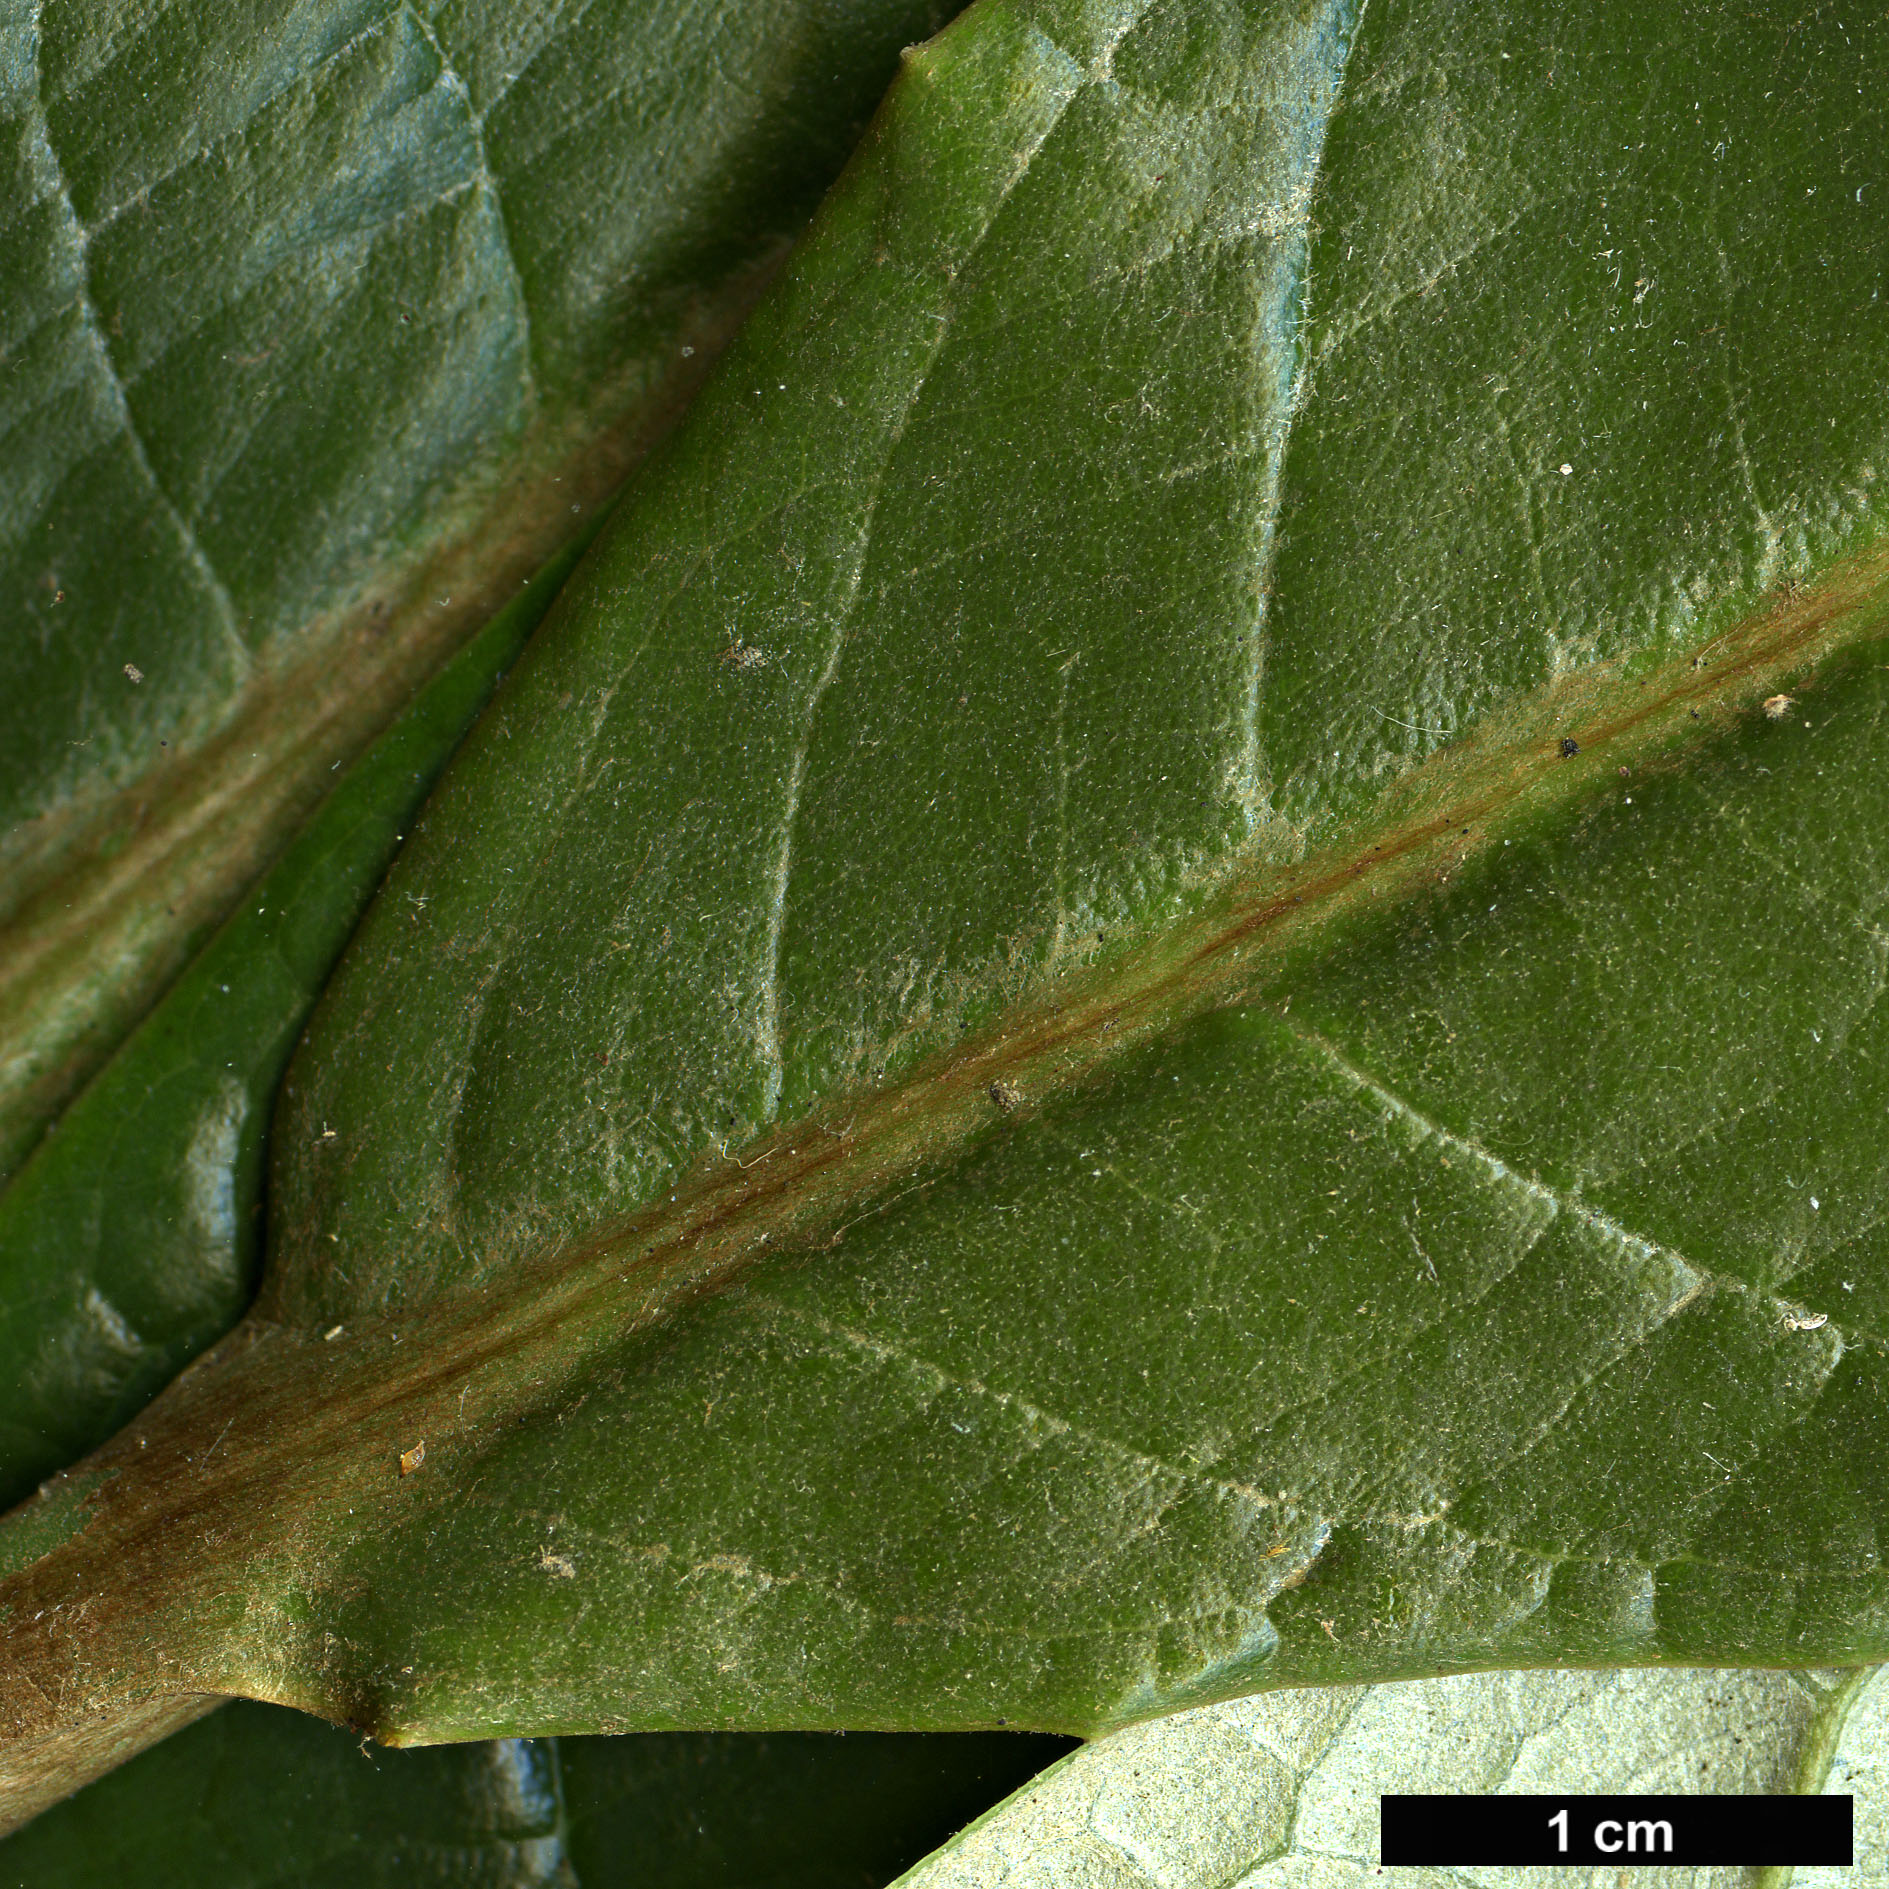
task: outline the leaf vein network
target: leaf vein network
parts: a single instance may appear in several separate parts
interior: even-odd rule
[[[161,481],[137,425],[122,378],[113,362],[106,333],[92,294],[90,249],[76,212],[65,168],[53,143],[45,98],[38,11],[32,25],[32,53],[35,88],[32,134],[42,149],[66,217],[68,233],[78,252],[81,274],[78,304],[82,323],[118,423],[139,469],[175,533],[186,558],[207,590],[217,630],[239,675],[247,675],[253,667],[253,657],[238,629],[234,602],[192,524]]]
[[[764,1120],[775,1118],[785,1084],[780,965],[793,863],[794,835],[804,791],[806,768],[824,701],[840,670],[859,600],[878,507],[895,456],[927,384],[951,338],[955,307],[951,290],[988,239],[1035,160],[1066,119],[1068,107],[1093,78],[1066,89],[1049,120],[1021,150],[962,257],[954,264],[924,357],[913,372],[879,450],[877,463],[867,488],[825,664],[808,697],[785,782],[776,855],[769,875],[767,921],[762,944],[755,1037],[766,1065]],[[1116,46],[1132,31],[1132,21],[1119,28]]]

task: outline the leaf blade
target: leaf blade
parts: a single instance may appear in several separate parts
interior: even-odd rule
[[[333,966],[440,771],[578,562],[595,526],[564,548],[428,685],[348,773],[231,918],[69,1108],[0,1195],[0,1502],[22,1500],[42,1478],[104,1441],[247,1309],[260,1267],[265,1122],[298,1036]]]
[[[8,23],[0,117],[8,129],[11,378],[1,416],[15,495],[0,537],[0,581],[25,634],[8,642],[0,811],[6,834],[5,971],[0,983],[0,1171],[11,1169],[318,801],[333,763],[358,755],[420,684],[608,496],[685,400],[832,174],[901,40],[938,24],[928,5],[877,4],[763,22],[736,9],[686,18],[613,5],[589,16],[585,57],[570,58],[571,20],[485,7],[270,3],[233,10],[200,32],[166,21],[129,33],[112,13],[55,7]],[[510,123],[566,130],[637,95],[639,78],[660,86],[660,127],[554,164]],[[759,90],[753,111],[711,86],[658,79],[672,57],[686,73],[708,60]],[[519,272],[512,249],[555,232],[559,247]]]
[[[203,1489],[169,1466],[100,1489],[87,1533],[10,1590],[37,1604],[89,1592],[174,1513],[239,1522],[223,1550],[293,1626],[294,1658],[205,1588],[125,1632],[189,1649],[174,1682],[288,1697],[406,1738],[683,1722],[1109,1725],[1240,1689],[1515,1661],[1873,1658],[1875,1330],[1799,1302],[1713,1232],[1675,1243],[1584,1197],[1586,1143],[1539,1179],[1473,1115],[1505,1070],[1493,1040],[1545,1011],[1509,1006],[1503,950],[1552,966],[1610,1054],[1610,961],[1674,962],[1626,860],[1683,878],[1725,938],[1707,1017],[1733,1016],[1774,921],[1747,874],[1716,882],[1691,859],[1703,782],[1738,816],[1810,833],[1872,802],[1870,649],[1885,604],[1873,497],[1796,439],[1807,591],[1767,594],[1764,549],[1716,485],[1643,585],[1668,613],[1624,611],[1608,656],[1563,676],[1538,635],[1499,689],[1448,641],[1354,639],[1359,700],[1415,661],[1462,712],[1405,774],[1353,741],[1351,780],[1292,762],[1269,783],[1275,820],[1249,845],[1236,765],[1219,800],[1097,846],[1125,936],[1091,962],[1053,946],[1066,876],[1042,871],[1053,795],[967,800],[956,879],[926,876],[925,788],[1016,718],[1014,701],[900,759],[911,818],[829,822],[811,853],[886,947],[833,997],[783,984],[766,1031],[773,887],[787,786],[831,650],[854,599],[889,457],[909,507],[953,471],[951,428],[912,425],[942,358],[927,304],[1025,210],[1102,247],[1147,233],[1084,181],[1139,148],[1122,94],[1166,84],[1185,122],[1200,68],[1303,101],[1302,38],[1255,49],[1218,15],[1199,54],[1166,11],[986,5],[915,61],[819,232],[595,563],[593,596],[522,669],[438,799],[394,889],[437,901],[438,933],[405,945],[385,900],[333,993],[284,1109],[287,1246],[254,1342],[150,1413],[153,1436],[180,1456],[240,1408],[253,1418]],[[1484,1034],[1440,1104],[1357,1052],[1356,1033],[1421,1076],[1429,1023],[1370,1038],[1370,979],[1436,984],[1430,953]],[[1186,226],[1238,209],[1260,278],[1303,241],[1288,140],[1277,190],[1196,186]],[[1402,476],[1440,572],[1461,507],[1373,446],[1358,463],[1392,515]],[[1803,965],[1865,1015],[1869,950],[1805,921]],[[1230,1266],[1154,1212],[1182,1173],[1218,1202]],[[1250,669],[1229,661],[1200,715],[1232,762],[1247,748]],[[1352,1378],[1371,1394],[1326,1440],[1280,1387]],[[1598,288],[1532,358],[1534,403],[1553,408]],[[1765,1517],[1794,1429],[1828,1446],[1790,1517]],[[963,481],[1010,475],[1031,443],[982,414]],[[1566,508],[1566,538],[1604,571],[1613,523],[1606,486]],[[1727,1068],[1803,1074],[1762,1012],[1731,1046]],[[1753,699],[1788,687],[1834,711],[1817,746]],[[1103,1367],[1120,1332],[1188,1366],[1159,1382]],[[1604,1101],[1687,1094],[1621,1049]],[[1401,1213],[1426,1198],[1465,1231],[1443,1268]],[[937,619],[888,606],[885,645],[933,660]],[[1554,1058],[1514,1054],[1511,1083],[1553,1123]],[[1312,1317],[1294,1292],[1321,1229],[1344,1240]],[[1364,46],[1385,73],[1421,13],[1369,14]],[[344,1308],[365,1323],[358,1349],[318,1354],[307,1335]],[[1097,617],[1097,649],[1133,674],[1135,616]],[[1048,276],[967,286],[1060,309],[1055,252]],[[832,1101],[724,1158],[804,1086]],[[1056,1270],[1052,1230],[1134,1266]],[[1003,1429],[996,1463],[944,1414],[957,1400]],[[883,726],[855,716],[860,782],[884,780]],[[1484,310],[1443,307],[1469,360],[1487,361]],[[625,1670],[605,1677],[570,1623],[586,1608]],[[1718,378],[1685,383],[1688,424],[1724,404]],[[1575,917],[1514,876],[1547,859]],[[840,1255],[805,1267],[775,1249],[845,1236]],[[56,1686],[70,1657],[40,1641],[20,1657]],[[1558,1472],[1534,1507],[1515,1441]],[[1693,209],[1717,202],[1708,151],[1692,150]],[[1098,391],[1119,362],[1099,344],[1073,359]],[[1505,308],[1527,298],[1533,257],[1510,253]],[[1213,624],[1221,651],[1251,652],[1251,620]],[[1098,1130],[1120,1172],[1075,1169]],[[1695,72],[1660,75],[1669,118]],[[984,894],[1030,880],[1028,911]],[[1067,765],[1107,763],[1103,729]],[[1629,1473],[1595,1495],[1611,1447]],[[1166,869],[1198,840],[1197,879]],[[1399,326],[1361,330],[1395,358]],[[1625,109],[1590,83],[1582,110]]]

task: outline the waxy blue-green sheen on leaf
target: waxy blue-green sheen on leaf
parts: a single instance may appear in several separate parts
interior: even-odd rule
[[[904,44],[943,23],[933,0],[794,0],[765,7],[658,0],[526,5],[478,0],[220,0],[214,8],[48,0],[0,18],[0,964],[0,1175],[14,1167],[323,795],[419,685],[596,506],[681,403],[842,162]]]
[[[407,1741],[632,1728],[1031,1725],[1084,1732],[1244,1691],[1495,1665],[1854,1662],[1884,1657],[1884,1044],[1881,455],[1889,444],[1880,23],[1673,11],[984,0],[907,67],[817,226],[454,762],[325,996],[276,1115],[268,1275],[253,1323],[107,1451],[84,1533],[6,1583],[15,1778],[71,1726],[193,1691],[254,1692]]]

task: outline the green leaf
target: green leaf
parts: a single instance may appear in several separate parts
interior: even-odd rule
[[[1718,1794],[1856,1791],[1855,1872],[1714,1868],[1685,1872],[1700,1888],[1742,1889],[1776,1873],[1795,1888],[1879,1875],[1886,1864],[1876,1774],[1885,1755],[1881,1722],[1889,1689],[1880,1672],[1691,1672],[1482,1674],[1384,1687],[1293,1691],[1174,1716],[1089,1745],[1029,1784],[900,1880],[900,1889],[991,1889],[1050,1882],[1068,1889],[1211,1889],[1238,1881],[1242,1889],[1334,1889],[1379,1878],[1379,1801],[1382,1794]],[[1516,1889],[1540,1879],[1540,1870],[1478,1868],[1473,1879],[1491,1889]],[[1402,1870],[1412,1882],[1460,1880],[1452,1871]]]
[[[882,1883],[1065,1749],[1058,1740],[996,1734],[951,1738],[687,1735],[613,1740],[513,1740],[416,1752],[367,1751],[354,1737],[281,1709],[239,1703],[204,1720],[41,1818],[0,1846],[0,1884],[16,1889],[79,1889],[130,1882],[141,1888],[310,1889],[437,1881],[481,1889],[632,1889],[655,1883],[666,1889],[842,1889]]]
[[[529,10],[482,0],[247,0],[196,13],[53,0],[0,21],[0,453],[7,493],[0,525],[0,1039],[0,1174],[13,1167],[320,798],[335,763],[360,753],[414,690],[598,504],[686,396],[839,165],[902,43],[941,23],[932,0],[851,0],[759,7],[600,4]]]
[[[247,1325],[45,1501],[64,1539],[4,1580],[6,1765],[15,1815],[217,1692],[293,1701],[396,1742],[649,1727],[1107,1727],[1248,1691],[1499,1665],[1867,1662],[1885,1643],[1881,1109],[1883,569],[1876,482],[1888,431],[1878,26],[1747,14],[1470,16],[1421,3],[1269,13],[1115,0],[985,0],[907,67],[818,225],[457,758],[323,999],[277,1113],[268,1279]]]
[[[553,600],[593,533],[588,529],[536,575],[442,672],[342,780],[232,917],[58,1122],[0,1195],[0,1503],[11,1506],[44,1476],[104,1441],[241,1314],[253,1298],[262,1242],[264,1126],[291,1051],[354,926],[449,756]]]

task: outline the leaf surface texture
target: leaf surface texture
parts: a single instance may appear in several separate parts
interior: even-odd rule
[[[1084,1889],[1333,1889],[1378,1881],[1380,1795],[1778,1794],[1827,1789],[1856,1795],[1856,1875],[1884,1868],[1879,1796],[1882,1680],[1869,1673],[1644,1672],[1485,1674],[1372,1688],[1310,1689],[1186,1713],[1117,1734],[1075,1753],[903,1877],[899,1889],[999,1889],[1049,1883]],[[1666,1866],[1653,1879],[1696,1889],[1778,1889],[1777,1880],[1805,1889],[1851,1871]],[[1581,1880],[1591,1870],[1481,1867],[1441,1870],[1400,1867],[1396,1879],[1424,1886],[1467,1881],[1488,1889]]]
[[[21,1613],[78,1598],[101,1567],[169,1571],[153,1517],[219,1516],[221,1546],[107,1654],[35,1642],[21,1667],[100,1702],[161,1645],[179,1685],[295,1701],[401,1740],[684,1726],[1031,1726],[1085,1732],[1260,1688],[1567,1662],[1842,1664],[1881,1656],[1884,1350],[1880,856],[1882,329],[1879,28],[1695,9],[1675,21],[1530,11],[988,0],[914,54],[816,227],[452,766],[324,1000],[278,1110],[269,1279],[250,1331],[102,1458],[75,1536],[8,1587]]]
[[[671,416],[837,169],[905,40],[935,29],[943,15],[904,0],[756,8],[691,3],[518,6],[452,0],[243,0],[214,10],[53,0],[0,21],[0,431],[0,612],[0,1174],[14,1166],[320,798],[419,685],[592,510]]]

